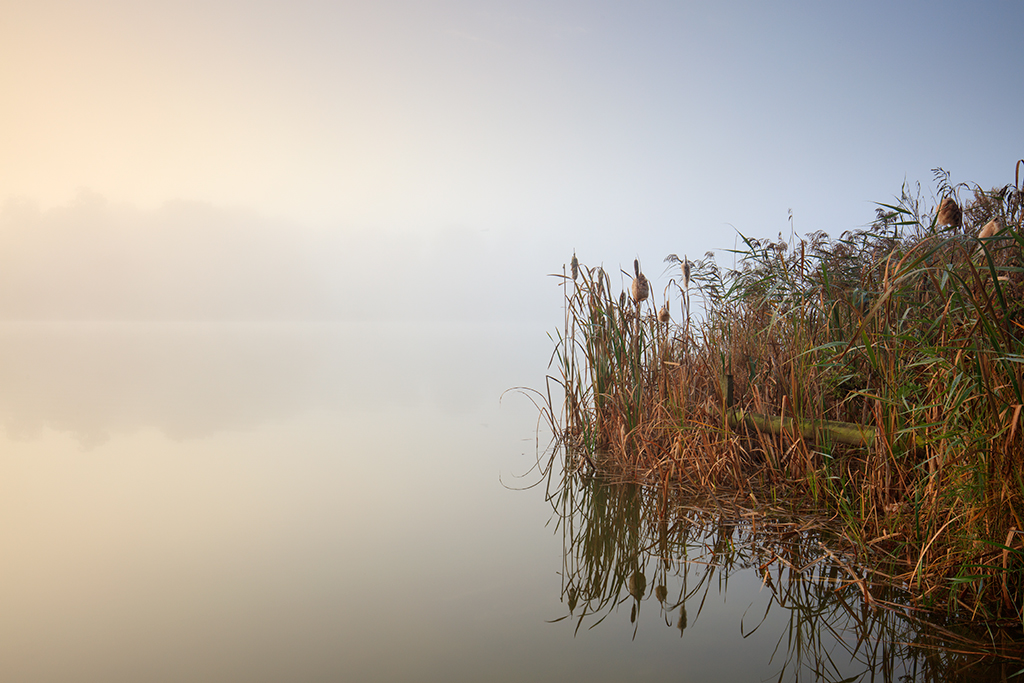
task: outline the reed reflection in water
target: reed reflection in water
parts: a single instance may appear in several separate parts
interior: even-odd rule
[[[551,496],[564,542],[562,600],[569,612],[553,621],[568,623],[580,638],[590,629],[617,629],[635,640],[658,640],[669,647],[659,629],[673,632],[689,673],[697,680],[757,680],[1004,681],[1024,667],[1024,662],[979,656],[979,644],[934,622],[926,623],[901,607],[899,591],[884,586],[844,557],[818,520],[780,518],[773,521],[754,511],[712,499],[700,501],[666,497],[637,485],[606,482],[592,475],[574,471]],[[863,589],[869,589],[876,606],[865,601]]]

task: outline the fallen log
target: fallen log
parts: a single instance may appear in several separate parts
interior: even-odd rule
[[[873,446],[877,438],[877,432],[875,428],[859,424],[828,420],[818,420],[757,414],[734,408],[727,411],[729,426],[735,428],[742,425],[775,435],[784,434],[795,435],[799,433],[804,439],[815,442],[828,441],[849,444],[869,448]]]

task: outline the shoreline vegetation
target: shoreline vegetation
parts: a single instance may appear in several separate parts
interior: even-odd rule
[[[544,472],[551,492],[556,475],[636,483],[669,497],[715,495],[758,509],[827,518],[864,571],[906,595],[900,607],[1019,634],[1024,618],[1024,188],[1024,159],[1016,164],[1014,184],[993,190],[951,181],[943,169],[934,170],[939,203],[931,207],[906,185],[893,204],[879,204],[873,224],[834,238],[823,232],[772,241],[742,237],[734,269],[720,269],[711,252],[698,261],[669,254],[664,288],[656,288],[636,260],[623,292],[612,291],[613,274],[573,259],[558,277],[565,297],[565,326],[554,334],[553,369],[539,407],[552,429],[555,447]],[[874,602],[869,585],[860,582],[866,603]]]

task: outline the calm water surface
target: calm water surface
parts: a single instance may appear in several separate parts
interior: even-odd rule
[[[541,490],[511,491],[537,459],[537,412],[525,397],[501,392],[516,385],[541,386],[551,346],[542,327],[474,324],[201,324],[8,323],[0,325],[0,666],[3,681],[228,681],[809,680],[864,676],[866,680],[896,680],[940,664],[877,656],[885,643],[859,643],[841,619],[799,625],[822,638],[794,637],[794,614],[735,553],[744,551],[742,529],[722,547],[723,529],[713,523],[665,536],[674,560],[651,550],[658,541],[621,493],[582,492],[557,515]],[[687,552],[703,564],[684,563]]]

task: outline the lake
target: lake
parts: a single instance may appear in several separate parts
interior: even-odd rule
[[[897,617],[872,618],[856,598],[856,589],[821,562],[794,588],[790,575],[761,567],[772,545],[744,520],[681,507],[685,521],[659,527],[643,490],[584,482],[548,502],[532,471],[549,439],[532,401],[510,387],[541,387],[552,345],[542,325],[516,323],[0,323],[0,667],[5,681],[150,681],[803,680],[1002,680],[1015,666],[931,653],[888,640],[917,636]]]

